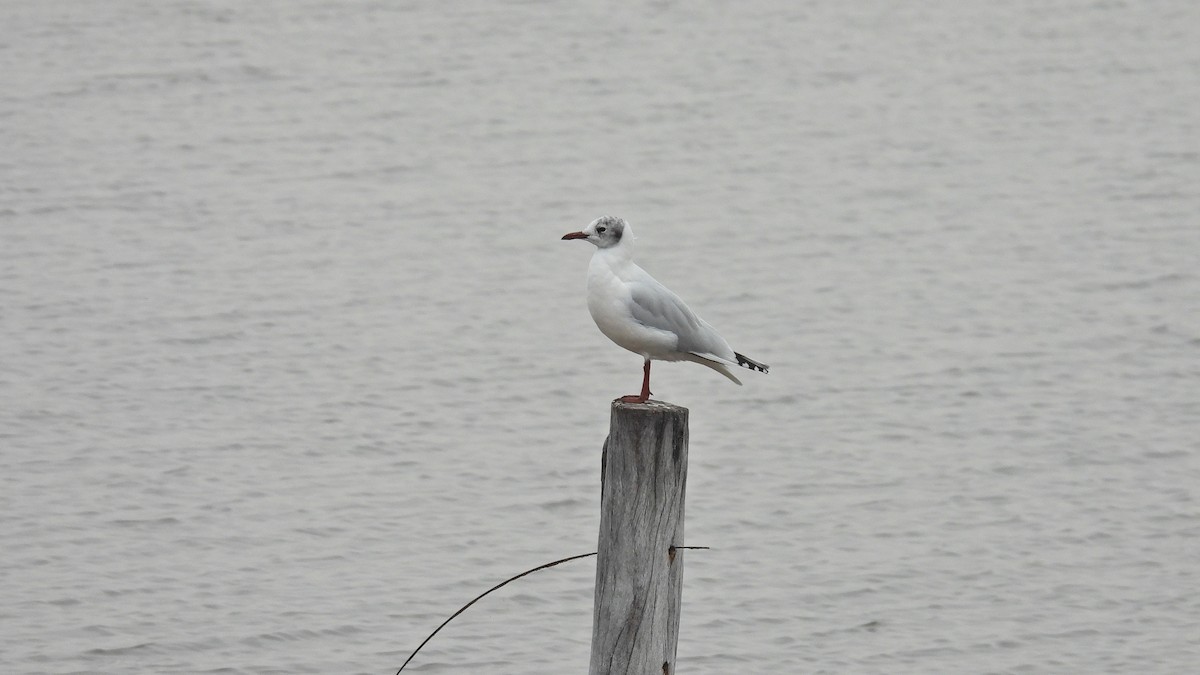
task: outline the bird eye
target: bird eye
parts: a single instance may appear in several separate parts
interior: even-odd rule
[[[606,230],[606,228],[604,227],[598,227],[596,231],[598,232],[596,233],[603,234]]]

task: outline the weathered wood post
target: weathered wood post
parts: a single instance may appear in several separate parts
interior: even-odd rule
[[[605,442],[602,463],[602,496],[595,593],[594,620],[589,675],[673,675],[680,619],[684,551],[675,549],[684,545],[684,511],[688,442],[688,409],[652,400],[643,404],[616,402],[612,403],[609,436]]]

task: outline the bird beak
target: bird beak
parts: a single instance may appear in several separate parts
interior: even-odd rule
[[[562,238],[562,240],[587,239],[588,235],[583,232],[574,232],[566,234]]]

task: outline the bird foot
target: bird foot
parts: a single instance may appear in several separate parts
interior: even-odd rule
[[[649,400],[649,396],[631,395],[626,395],[628,396],[623,396],[617,399],[618,401],[626,403],[645,403]]]

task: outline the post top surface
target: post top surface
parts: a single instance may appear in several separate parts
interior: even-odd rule
[[[612,409],[623,409],[642,412],[688,412],[687,408],[666,402],[650,399],[644,403],[634,403],[621,401],[619,398],[612,401]]]

